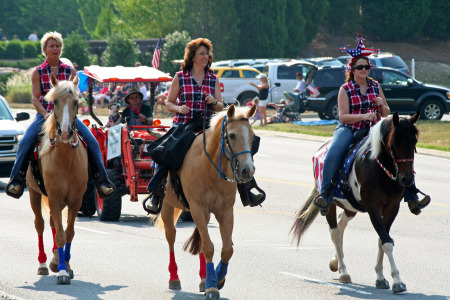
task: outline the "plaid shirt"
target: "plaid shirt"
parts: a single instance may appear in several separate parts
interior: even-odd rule
[[[367,80],[368,85],[366,95],[363,95],[360,90],[360,86],[353,80],[351,80],[342,85],[348,96],[349,102],[350,114],[359,114],[372,113],[376,112],[375,109],[375,100],[379,95],[379,86],[377,81],[369,80]],[[358,130],[371,125],[369,121],[361,121],[353,124],[349,124],[343,123],[343,125],[349,128],[354,132]],[[380,119],[380,116],[378,114],[377,120],[372,122],[372,125],[376,124]]]
[[[180,71],[176,73],[178,75],[180,88],[177,103],[178,106],[186,105],[191,108],[187,115],[177,113],[174,118],[174,123],[179,124],[183,124],[193,118],[196,112],[201,112],[202,118],[205,118],[204,113],[204,109],[206,102],[204,93],[214,95],[215,93],[216,75],[210,71],[206,71],[203,81],[201,86],[198,86],[190,70],[183,71]],[[210,104],[207,108],[207,114],[206,118],[210,119],[214,112],[212,107]]]
[[[36,69],[39,73],[41,85],[41,94],[39,100],[48,112],[53,112],[53,102],[48,102],[44,100],[44,96],[49,92],[52,87],[50,77],[51,79],[51,68],[46,59],[44,63],[37,67]],[[56,76],[59,81],[64,80],[69,80],[71,73],[72,68],[68,65],[65,64],[60,61],[58,72]]]

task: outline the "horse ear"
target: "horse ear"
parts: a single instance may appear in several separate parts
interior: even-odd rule
[[[79,78],[77,73],[75,76],[71,76],[71,80],[69,81],[73,81],[74,86],[76,87],[78,86]]]
[[[57,86],[57,85],[59,82],[53,72],[51,74],[51,82],[53,87]]]
[[[399,117],[398,112],[395,112],[393,116],[393,122],[394,126],[398,126],[399,124]]]
[[[250,110],[249,110],[247,114],[247,118],[249,119],[254,116],[254,115],[256,111],[256,106],[257,108],[256,104],[253,104],[253,105]]]
[[[409,118],[411,124],[417,123],[415,122],[419,119],[420,115],[420,111],[418,112],[412,116],[410,118],[410,120]]]
[[[235,111],[235,107],[233,103],[232,105],[230,105],[227,111],[227,115],[228,119],[231,119],[234,115]]]

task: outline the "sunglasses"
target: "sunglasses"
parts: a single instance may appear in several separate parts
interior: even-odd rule
[[[362,69],[369,70],[370,70],[371,66],[369,65],[358,65],[354,67],[354,69],[359,70],[364,70]]]

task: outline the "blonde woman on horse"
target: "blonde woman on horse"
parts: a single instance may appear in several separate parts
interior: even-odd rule
[[[50,90],[52,86],[50,79],[52,73],[55,75],[58,81],[68,80],[77,74],[71,65],[67,64],[60,60],[63,48],[63,39],[61,34],[57,32],[48,32],[41,38],[41,47],[42,53],[46,58],[43,64],[39,65],[32,73],[32,102],[37,111],[36,117],[27,129],[22,139],[19,144],[15,163],[12,170],[9,183],[7,184],[6,193],[10,196],[16,198],[20,198],[23,194],[25,183],[25,175],[27,171],[30,152],[33,145],[46,119],[53,112],[53,103],[45,101],[44,97]],[[105,168],[103,164],[100,149],[97,141],[88,128],[83,122],[77,119],[76,126],[83,137],[87,145],[91,155],[95,160],[95,164],[89,165],[94,172],[98,193],[103,197],[109,197],[114,191],[115,187],[108,179]]]
[[[178,126],[185,123],[199,115],[209,123],[209,121],[214,113],[222,111],[224,106],[220,91],[220,84],[218,79],[210,68],[213,58],[213,47],[211,42],[205,38],[199,38],[189,42],[185,50],[184,61],[181,67],[181,71],[177,72],[172,81],[166,105],[166,110],[175,114],[173,126]],[[155,173],[147,189],[150,193],[149,201],[145,202],[144,207],[147,212],[157,214],[159,211],[161,201],[164,197],[164,185],[160,183],[167,170],[164,166],[158,165]],[[237,185],[244,206],[248,205],[253,206],[261,204],[266,198],[263,194],[253,194],[250,190],[257,186],[253,178],[249,183]],[[198,132],[202,129],[198,127]]]

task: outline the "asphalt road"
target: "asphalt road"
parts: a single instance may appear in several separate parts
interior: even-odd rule
[[[319,216],[309,230],[298,249],[291,242],[289,231],[294,219],[294,214],[312,188],[312,155],[322,143],[320,138],[292,134],[275,135],[271,132],[259,131],[262,138],[260,152],[255,156],[256,178],[259,184],[267,193],[267,200],[259,208],[244,208],[238,199],[235,207],[234,254],[230,262],[226,285],[221,291],[221,299],[398,299],[403,296],[409,299],[450,299],[450,254],[450,201],[448,197],[450,158],[428,154],[419,150],[415,162],[418,187],[431,194],[432,202],[419,217],[412,215],[404,203],[390,233],[395,241],[394,256],[402,278],[409,290],[401,296],[394,296],[391,290],[377,290],[374,286],[376,278],[374,268],[376,260],[378,238],[366,214],[359,214],[349,224],[344,239],[345,260],[353,284],[339,284],[339,275],[328,270],[328,261],[335,254],[325,219]],[[19,201],[9,197],[0,190],[0,295],[0,299],[203,299],[198,290],[198,258],[182,251],[182,246],[194,229],[193,223],[185,222],[177,224],[177,240],[175,248],[182,291],[168,291],[168,249],[163,233],[152,225],[139,203],[131,203],[128,196],[123,198],[122,218],[117,222],[102,223],[95,215],[92,219],[78,217],[76,225],[76,235],[73,243],[71,264],[75,274],[71,285],[56,285],[56,275],[37,276],[37,239],[33,223],[34,216],[29,206],[27,191]],[[215,245],[215,264],[219,262],[221,242],[217,223],[213,217],[208,229]],[[51,235],[48,224],[44,234],[45,248],[50,261]],[[386,279],[392,284],[389,264],[385,258],[384,269]],[[5,183],[8,178],[0,178]]]

